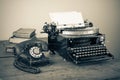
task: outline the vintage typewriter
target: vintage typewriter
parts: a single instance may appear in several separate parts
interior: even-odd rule
[[[45,33],[48,33],[48,46],[50,50],[54,55],[57,51],[61,56],[67,60],[71,61],[77,64],[83,62],[91,62],[98,61],[109,60],[113,58],[113,56],[108,50],[105,45],[105,34],[100,33],[98,27],[94,27],[92,23],[87,20],[84,21],[82,18],[82,17],[81,13],[75,12],[65,12],[61,13],[50,13],[50,17],[54,23],[47,24],[46,22],[44,26],[43,25],[43,29]]]

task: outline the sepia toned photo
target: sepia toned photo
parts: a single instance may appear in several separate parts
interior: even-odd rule
[[[120,13],[119,9],[120,1],[118,0],[0,0],[0,80],[120,80],[120,49],[119,51],[120,46],[119,41],[120,41],[119,34],[120,26],[119,28],[120,22]]]

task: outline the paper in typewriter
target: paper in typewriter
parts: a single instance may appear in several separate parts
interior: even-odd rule
[[[84,27],[85,26],[83,18],[81,13],[80,12],[76,12],[74,11],[72,12],[62,12],[50,13],[49,15],[51,19],[51,21],[56,23],[57,24],[57,28],[63,28],[76,27]],[[67,26],[64,26],[65,25]]]

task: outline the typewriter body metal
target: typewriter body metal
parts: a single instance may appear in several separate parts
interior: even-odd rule
[[[82,20],[81,14],[76,12],[71,12],[73,13],[62,13],[62,17],[61,15],[58,17],[59,13],[54,14],[50,14],[50,16],[52,19],[52,20],[54,23],[47,24],[46,22],[45,25],[43,27],[44,32],[47,33],[48,33],[48,46],[51,52],[54,53],[56,51],[64,58],[67,60],[71,61],[77,64],[82,62],[99,61],[108,60],[113,58],[113,56],[108,50],[105,45],[105,34],[100,33],[98,27],[94,27],[92,23],[87,20]],[[71,14],[74,15],[71,19],[69,16],[68,18],[68,14],[70,16]],[[58,19],[57,21],[56,17],[56,14],[57,14],[57,17],[58,18],[62,18],[64,19]],[[72,20],[68,21],[67,23],[67,20],[69,20],[69,18]],[[65,22],[64,17],[67,19]],[[77,20],[73,20],[73,18],[76,19]],[[64,21],[62,22],[61,20],[62,20]],[[54,17],[55,15],[55,19]]]

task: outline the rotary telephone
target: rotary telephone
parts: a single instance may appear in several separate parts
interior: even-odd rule
[[[39,65],[41,65],[49,62],[48,58],[45,56],[45,52],[49,50],[48,49],[47,43],[41,40],[38,40],[34,39],[36,40],[31,40],[25,41],[20,43],[15,46],[15,54],[14,52],[15,57],[14,66],[19,69],[27,72],[34,73],[38,73],[40,72]]]

